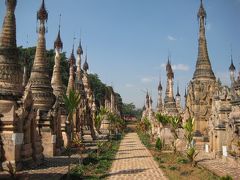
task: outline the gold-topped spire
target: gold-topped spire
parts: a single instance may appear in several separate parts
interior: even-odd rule
[[[205,24],[206,12],[203,6],[202,0],[200,6],[198,13],[198,17],[200,21],[199,24],[199,28],[198,51],[198,55],[196,65],[196,69],[193,76],[193,79],[210,79],[214,80],[216,79],[214,74],[212,70],[211,63],[208,54],[207,43],[205,33]]]

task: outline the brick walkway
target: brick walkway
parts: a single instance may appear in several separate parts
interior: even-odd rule
[[[79,158],[78,155],[73,155],[69,160],[67,156],[59,156],[51,158],[45,158],[44,164],[34,169],[30,169],[21,171],[20,170],[17,174],[20,180],[58,180],[66,174],[67,174],[68,170],[68,166],[70,162],[72,165],[71,167],[79,162]],[[10,179],[6,172],[1,172],[0,175],[0,179]]]
[[[198,160],[201,160],[198,163],[198,165],[202,166],[215,174],[221,177],[222,176],[230,175],[234,180],[240,180],[240,166],[238,165],[234,165],[229,162],[227,162],[222,159],[214,159],[206,153],[200,153],[200,155],[198,158]]]
[[[163,180],[167,179],[164,175],[163,173],[154,160],[150,153],[146,148],[144,145],[142,145],[138,136],[136,133],[128,133],[121,142],[120,146],[115,159],[112,165],[109,175],[109,180],[141,180]]]

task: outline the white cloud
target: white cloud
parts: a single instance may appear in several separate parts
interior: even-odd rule
[[[126,86],[124,87],[130,88],[134,87],[134,85],[129,83],[128,83],[124,85]]]
[[[161,68],[163,68],[163,70],[166,66],[166,64],[164,62],[162,65],[161,63]]]
[[[180,71],[188,71],[189,70],[189,66],[184,64],[173,64],[172,67],[173,70]],[[167,64],[161,64],[161,68],[165,69],[166,65]]]
[[[143,77],[142,79],[141,77],[141,82],[144,83],[150,83],[154,81],[155,77]]]
[[[168,34],[167,39],[171,41],[175,41],[178,40],[174,37],[170,35],[169,36]]]
[[[189,66],[184,64],[179,64],[175,65],[172,65],[173,70],[184,71],[188,71],[189,70]]]

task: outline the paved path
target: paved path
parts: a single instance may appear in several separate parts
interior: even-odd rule
[[[18,172],[17,175],[20,180],[58,180],[68,172],[68,166],[71,162],[72,166],[71,167],[79,162],[79,158],[78,155],[72,155],[70,159],[66,156],[58,156],[50,158],[45,158],[43,165],[37,167],[32,169],[24,170]],[[10,179],[8,174],[5,172],[0,172],[0,179]]]
[[[121,142],[120,146],[115,159],[112,165],[109,176],[108,180],[151,180],[163,180],[167,179],[164,175],[163,173],[154,160],[150,153],[146,148],[144,145],[142,145],[138,136],[136,133],[128,133]]]
[[[198,160],[201,160],[197,163],[201,166],[202,166],[215,174],[221,177],[222,176],[230,175],[234,180],[240,180],[240,165],[234,164],[231,163],[218,158],[219,159],[213,159],[212,156],[208,155],[208,153],[202,153],[204,152],[200,153],[200,156]]]

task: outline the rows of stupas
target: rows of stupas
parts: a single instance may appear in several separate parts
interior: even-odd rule
[[[195,70],[192,80],[188,84],[184,97],[185,103],[185,107],[181,107],[181,97],[179,92],[179,88],[177,85],[177,93],[174,98],[173,90],[174,74],[169,58],[166,67],[167,76],[166,91],[165,96],[163,101],[163,88],[160,80],[158,90],[157,107],[155,111],[152,108],[152,97],[147,93],[142,119],[146,118],[150,121],[152,128],[152,134],[156,137],[161,137],[160,127],[162,126],[156,119],[156,113],[169,116],[178,116],[182,121],[182,126],[188,118],[194,119],[195,142],[200,144],[203,149],[214,154],[214,157],[219,156],[226,156],[230,154],[240,155],[240,74],[240,69],[237,73],[233,61],[232,55],[231,57],[231,63],[229,69],[231,83],[230,87],[222,85],[219,80],[217,80],[213,71],[208,53],[207,42],[205,32],[206,18],[207,14],[204,8],[202,0],[201,1],[200,7],[197,15],[199,24],[198,53]]]
[[[54,44],[55,54],[55,62],[52,77],[49,76],[48,63],[46,59],[46,41],[45,37],[46,29],[46,22],[48,19],[48,12],[46,8],[44,0],[43,1],[37,13],[38,27],[38,38],[33,66],[31,70],[30,77],[28,82],[26,76],[26,67],[22,68],[20,62],[16,41],[16,28],[15,9],[17,4],[17,0],[6,0],[6,12],[0,37],[0,134],[0,161],[3,168],[8,161],[18,169],[24,166],[31,166],[41,164],[45,156],[54,156],[62,153],[64,147],[68,144],[70,134],[74,131],[78,135],[84,140],[85,136],[89,136],[93,140],[98,137],[94,125],[94,119],[97,112],[94,95],[89,83],[88,72],[89,67],[86,54],[84,63],[82,67],[83,49],[80,41],[79,45],[76,52],[78,58],[75,59],[75,51],[73,46],[69,61],[69,79],[67,89],[63,86],[60,67],[61,55],[63,44],[61,37],[60,27]],[[66,93],[67,97],[71,91],[79,92],[81,101],[74,115],[72,122],[68,121],[68,113],[64,103],[63,97]],[[119,113],[118,107],[115,100],[116,96],[112,88],[110,87],[105,99],[105,108],[114,113]]]

